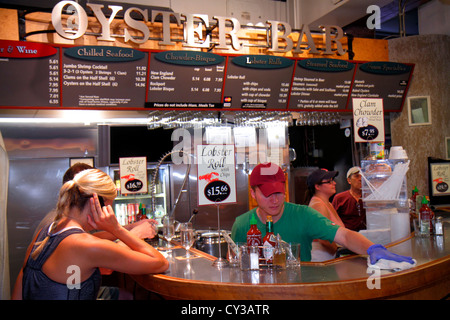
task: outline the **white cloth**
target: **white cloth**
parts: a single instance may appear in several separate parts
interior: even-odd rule
[[[313,241],[312,243],[311,258],[311,262],[321,262],[333,259],[335,258],[335,254],[330,254],[326,249],[321,243],[317,241]]]
[[[405,262],[399,262],[391,260],[383,259],[379,259],[375,264],[371,264],[370,262],[370,258],[367,258],[367,263],[369,268],[377,269],[390,270],[397,271],[406,270],[411,268],[415,266],[417,262],[415,261],[417,260],[413,259],[413,264],[403,261]]]

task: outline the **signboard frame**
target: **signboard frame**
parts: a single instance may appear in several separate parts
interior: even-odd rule
[[[23,105],[19,103],[14,105],[4,104],[0,106],[3,109],[55,109],[60,110],[64,109],[97,110],[127,110],[132,111],[155,110],[175,110],[179,109],[190,110],[209,110],[250,111],[254,110],[281,111],[313,111],[336,112],[351,112],[352,108],[351,104],[352,92],[355,86],[355,74],[360,67],[365,64],[369,64],[374,69],[373,65],[377,66],[381,64],[395,64],[403,66],[407,69],[409,68],[407,79],[401,81],[402,95],[396,106],[384,105],[384,112],[401,112],[403,108],[411,80],[415,65],[410,63],[377,62],[357,61],[341,59],[322,58],[286,57],[280,56],[281,60],[290,60],[294,62],[294,66],[292,72],[288,89],[288,94],[285,107],[281,108],[280,107],[274,108],[269,105],[261,107],[261,105],[246,105],[247,108],[239,107],[226,107],[226,99],[237,99],[233,97],[224,96],[227,84],[228,67],[235,58],[253,57],[258,55],[248,55],[213,53],[210,54],[224,58],[225,64],[223,74],[222,86],[220,102],[203,103],[199,103],[195,101],[184,101],[187,103],[177,103],[164,105],[152,103],[149,93],[149,74],[152,67],[150,63],[151,55],[169,51],[164,50],[142,49],[132,49],[146,54],[146,67],[140,71],[145,78],[145,83],[140,80],[139,86],[145,86],[145,97],[142,97],[143,105],[136,106],[135,104],[110,106],[112,105],[90,105],[88,104],[84,106],[64,104],[63,72],[64,72],[63,56],[66,49],[78,48],[84,48],[86,53],[90,49],[98,49],[97,51],[93,50],[95,54],[106,48],[101,46],[78,46],[62,44],[45,44],[45,47],[52,47],[57,49],[58,53],[59,73],[59,102],[57,105],[39,102],[35,105]],[[346,106],[339,105],[339,108],[329,108],[326,104],[319,107],[305,108],[296,108],[290,105],[291,101],[294,76],[299,62],[309,60],[324,60],[343,61],[354,65],[354,71],[348,94]],[[14,41],[5,41],[1,43],[8,43],[13,46],[25,43],[32,44],[32,42]],[[267,57],[277,59],[278,56],[259,55],[262,58]],[[381,75],[383,82],[389,79],[389,75],[385,76]],[[129,75],[131,82],[134,83],[134,75]],[[105,63],[113,64],[116,62],[106,61]],[[29,56],[17,59],[30,59]],[[326,69],[323,73],[324,77],[327,75]],[[379,96],[383,95],[382,91],[381,93],[375,93]],[[117,90],[117,88],[111,88],[111,90]],[[178,52],[185,52],[183,49]],[[47,74],[45,79],[47,82]]]

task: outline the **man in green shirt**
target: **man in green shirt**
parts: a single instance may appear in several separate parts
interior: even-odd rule
[[[369,254],[371,264],[375,264],[380,259],[392,260],[400,262],[405,261],[413,264],[413,258],[398,255],[390,252],[380,244],[375,244],[360,234],[335,224],[315,210],[306,206],[285,202],[285,177],[281,168],[273,163],[258,164],[253,170],[250,176],[251,195],[257,203],[257,207],[237,217],[233,225],[231,237],[236,242],[246,242],[246,235],[250,227],[250,219],[253,213],[257,218],[257,226],[264,238],[266,217],[271,214],[274,225],[274,235],[279,234],[284,241],[301,243],[301,261],[311,261],[311,244],[314,239],[321,239],[335,242],[358,254]]]

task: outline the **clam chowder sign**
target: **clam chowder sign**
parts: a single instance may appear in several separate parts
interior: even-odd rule
[[[132,7],[125,10],[123,17],[126,26],[123,29],[123,34],[119,34],[116,30],[111,34],[111,24],[119,12],[124,10],[121,5],[108,5],[105,9],[108,13],[108,19],[103,10],[105,4],[85,3],[101,25],[100,35],[96,39],[103,41],[115,41],[116,37],[124,38],[125,42],[130,42],[141,44],[149,41],[150,29],[155,20],[162,21],[162,39],[157,44],[165,46],[172,46],[176,44],[171,38],[171,21],[175,21],[176,25],[184,28],[183,47],[210,48],[213,44],[216,49],[234,50],[238,51],[242,49],[246,40],[238,37],[238,33],[241,27],[237,18],[217,16],[212,17],[215,22],[210,22],[208,15],[200,14],[179,13],[160,10],[151,10]],[[295,44],[291,37],[292,29],[288,23],[274,20],[267,20],[266,36],[268,52],[287,52],[302,53],[307,47],[310,54],[320,54],[313,39],[308,25],[303,25],[298,34],[298,40]],[[76,39],[81,37],[86,33],[88,26],[88,17],[85,9],[75,1],[61,1],[53,7],[51,18],[53,26],[59,35],[68,39]],[[339,40],[345,35],[341,27],[332,25],[319,26],[323,33],[324,42],[322,55],[344,55],[346,51]],[[212,43],[209,30],[217,29],[218,37],[218,43]],[[140,36],[133,36],[129,30],[139,31]],[[67,19],[63,19],[63,11],[70,14]],[[140,20],[135,19],[137,13],[141,16]],[[336,50],[332,49],[334,43]],[[305,36],[306,41],[302,41]]]

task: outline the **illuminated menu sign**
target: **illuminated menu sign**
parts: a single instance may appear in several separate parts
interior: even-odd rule
[[[64,96],[62,103],[62,107],[143,107],[145,98],[147,59],[147,53],[128,48],[107,47],[95,46],[88,46],[84,47],[75,47],[64,50],[64,54],[62,60],[62,89]]]
[[[228,65],[224,95],[224,107],[239,108],[247,108],[258,109],[262,108],[279,109],[286,109],[289,93],[289,89],[292,76],[294,61],[283,57],[258,55],[246,55],[233,58]]]
[[[14,41],[0,40],[0,106],[14,106],[37,107],[53,106],[58,107],[60,102],[60,93],[59,82],[60,78],[59,65],[59,49],[44,44]]]
[[[166,51],[168,52],[152,53],[150,63],[148,92],[147,107],[162,108],[212,108],[221,106],[221,101],[225,63],[225,58],[215,54],[191,51]]]
[[[306,59],[298,61],[291,88],[290,96],[289,109],[293,110],[298,109],[345,109],[350,91],[354,69],[354,64],[344,60],[329,59],[321,58],[314,58],[312,59]]]
[[[351,94],[352,98],[383,98],[384,111],[401,111],[402,106],[412,69],[412,66],[400,63],[390,62],[367,62],[369,63],[360,64],[356,71]]]
[[[0,108],[51,108],[122,109],[144,110],[153,108],[162,109],[200,109],[246,110],[259,109],[293,111],[352,111],[351,98],[383,99],[384,112],[401,111],[412,74],[414,65],[390,62],[362,62],[325,58],[296,59],[270,55],[223,55],[197,51],[156,51],[108,46],[50,46],[46,44],[0,40]]]

